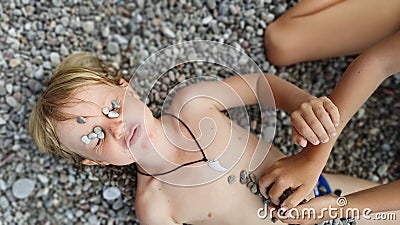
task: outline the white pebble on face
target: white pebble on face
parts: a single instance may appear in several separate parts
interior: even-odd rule
[[[110,111],[107,116],[110,118],[115,118],[119,117],[119,113],[118,113],[114,111]]]
[[[99,136],[95,133],[90,133],[88,136],[89,139],[93,139],[98,137]]]
[[[105,107],[102,109],[102,112],[104,115],[108,115],[110,111],[109,110],[109,109]]]
[[[111,101],[113,109],[119,109],[120,107],[120,105],[118,101],[117,100],[113,100]]]
[[[90,142],[90,138],[89,140],[88,136],[85,135],[81,137],[81,141],[85,144],[89,144]]]
[[[96,136],[100,139],[104,139],[105,135],[104,132],[101,132]]]
[[[96,135],[100,134],[101,131],[102,133],[102,128],[98,126],[94,127],[94,130],[93,130],[95,134],[98,134]]]

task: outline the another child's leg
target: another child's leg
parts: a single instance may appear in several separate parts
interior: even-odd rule
[[[323,174],[327,180],[332,190],[338,189],[342,190],[343,195],[346,195],[355,192],[363,190],[379,185],[380,184],[366,180],[349,176],[343,175]],[[396,220],[373,220],[375,219],[367,220],[361,214],[361,220],[359,220],[359,224],[365,224],[388,225],[398,225],[400,218],[400,211],[394,212],[385,212],[387,217],[391,213],[396,213]],[[370,214],[371,218],[376,218],[377,214]],[[379,199],[376,200],[379,201]]]
[[[396,0],[387,0],[383,1],[369,0],[303,0],[274,22],[267,27],[265,34],[265,44],[268,60],[275,65],[290,65],[298,62],[314,60],[332,57],[359,53],[385,37],[398,30],[400,26],[400,1]]]

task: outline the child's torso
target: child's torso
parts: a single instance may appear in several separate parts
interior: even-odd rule
[[[205,152],[208,159],[213,159],[218,158],[222,166],[229,166],[236,162],[232,169],[221,177],[214,181],[201,185],[185,187],[167,184],[154,179],[152,180],[151,184],[144,187],[146,192],[153,191],[158,194],[162,193],[167,200],[168,208],[171,209],[171,217],[179,223],[202,224],[267,224],[271,222],[268,218],[264,221],[257,216],[258,209],[264,206],[261,197],[251,192],[247,184],[241,184],[240,179],[240,173],[244,170],[248,172],[250,162],[256,148],[269,148],[268,144],[264,142],[260,142],[256,136],[250,135],[246,130],[231,122],[226,116],[219,112],[212,112],[206,115],[212,123],[204,121],[201,129],[206,140],[202,142],[200,137],[200,144],[206,145]],[[268,156],[256,170],[251,172],[259,179],[263,173],[274,161],[283,156],[276,148],[271,147]],[[182,115],[181,119],[191,127],[198,127],[197,122],[202,120],[196,118],[197,114],[191,114],[189,118]],[[228,183],[228,176],[235,176],[235,182]],[[214,136],[211,143],[205,132]],[[208,131],[203,131],[209,127],[218,132]],[[229,154],[229,150],[236,153]],[[140,184],[137,189],[140,190]],[[201,158],[200,152],[198,157]]]

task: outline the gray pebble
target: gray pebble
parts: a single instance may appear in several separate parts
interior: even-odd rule
[[[60,34],[64,29],[64,26],[62,24],[58,24],[55,28],[55,32],[56,34]]]
[[[83,124],[86,123],[87,120],[85,120],[87,119],[81,116],[79,116],[77,117],[77,121],[79,124]]]
[[[379,177],[373,174],[371,175],[370,175],[368,179],[374,182],[379,182]]]
[[[13,97],[11,96],[6,96],[5,98],[6,102],[9,106],[13,107],[13,108],[17,106],[18,104],[17,100]]]
[[[43,78],[44,72],[43,68],[44,67],[40,66],[39,67],[34,73],[34,77],[39,80],[41,80]]]
[[[34,189],[35,183],[33,180],[26,178],[21,178],[14,183],[12,187],[12,192],[15,198],[22,199],[27,197],[32,193]]]
[[[251,173],[249,175],[250,181],[254,182],[255,184],[256,182],[256,178],[255,174]]]
[[[200,0],[193,0],[193,5],[198,8],[201,8],[203,6],[203,2]]]
[[[110,29],[107,25],[107,27],[103,27],[105,28],[101,30],[101,32],[102,36],[106,38],[109,37],[110,33]]]
[[[0,179],[0,190],[5,191],[7,188],[6,184],[4,180]]]
[[[6,84],[5,86],[7,93],[11,95],[13,92],[13,85],[10,83]]]
[[[107,51],[111,54],[116,54],[120,52],[120,49],[118,43],[113,42],[109,42],[107,45]]]
[[[209,24],[213,19],[213,17],[211,16],[209,16],[202,19],[202,24],[205,25]]]
[[[94,214],[95,213],[99,210],[99,206],[97,205],[95,205],[90,208],[90,212]]]
[[[377,170],[377,174],[382,177],[383,176],[385,175],[388,169],[388,165],[386,164],[382,164],[384,165],[379,166]]]
[[[68,27],[69,25],[70,19],[68,17],[64,16],[60,19],[61,24],[65,27]]]
[[[269,13],[267,14],[266,23],[270,23],[275,19],[275,15],[271,13]]]
[[[163,27],[162,31],[164,35],[170,38],[175,38],[176,35],[175,34],[171,29],[167,27]]]
[[[40,82],[34,79],[29,79],[28,82],[28,86],[30,90],[34,93],[41,91],[43,86],[42,85]]]
[[[227,180],[228,180],[229,185],[230,184],[234,184],[236,181],[236,177],[234,175],[230,175]]]
[[[47,176],[40,174],[37,175],[40,182],[44,184],[47,184],[49,182],[49,178]]]
[[[4,210],[8,209],[9,205],[10,205],[8,200],[5,196],[1,196],[0,199],[0,207]]]
[[[54,67],[58,66],[61,62],[59,53],[55,52],[54,52],[50,53],[51,66],[52,65]]]
[[[369,134],[374,136],[375,135],[379,134],[380,132],[381,134],[381,130],[378,128],[373,128],[369,130]]]
[[[6,124],[6,122],[0,115],[0,126]]]
[[[253,184],[251,187],[250,191],[254,194],[257,194],[258,192],[258,185],[257,184]]]
[[[123,203],[122,200],[119,200],[115,202],[112,206],[113,209],[115,210],[119,210],[123,207]]]
[[[52,4],[55,6],[60,7],[62,5],[62,1],[60,0],[52,0]]]
[[[206,2],[209,9],[214,9],[216,6],[216,1],[214,0],[207,0]]]
[[[121,192],[119,188],[117,187],[110,187],[106,189],[103,192],[103,197],[104,199],[109,201],[114,200],[120,197],[121,196]]]
[[[114,39],[121,45],[127,45],[129,43],[128,40],[124,37],[118,34],[116,34],[115,36],[114,34]]]
[[[68,56],[70,53],[68,48],[63,44],[61,44],[60,49],[60,51],[61,55],[66,56]]]
[[[91,215],[88,219],[88,223],[91,225],[98,225],[99,223],[98,219],[96,215]]]

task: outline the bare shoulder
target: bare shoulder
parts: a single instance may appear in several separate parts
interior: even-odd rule
[[[174,111],[179,112],[183,107],[187,107],[189,105],[195,108],[200,105],[203,106],[208,106],[213,107],[220,111],[239,106],[256,104],[255,89],[257,81],[260,75],[258,74],[252,74],[241,76],[237,75],[223,80],[207,81],[193,84],[182,89],[176,94],[173,101]]]
[[[159,193],[154,185],[150,184],[145,190],[138,190],[135,200],[135,208],[136,214],[141,224],[146,225],[174,225],[176,224],[171,216],[167,198],[160,192]]]
[[[209,106],[210,107],[215,107],[216,99],[211,97],[215,91],[217,86],[220,81],[205,81],[187,86],[179,90],[174,97],[169,111],[172,113],[177,115],[181,113],[183,109],[189,109],[194,110],[199,109],[199,106],[202,106],[202,108]]]

